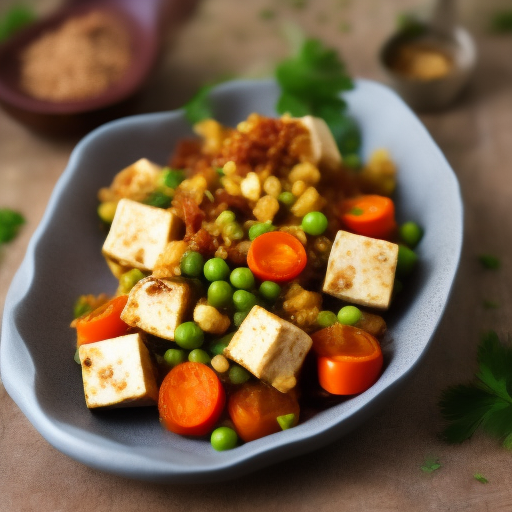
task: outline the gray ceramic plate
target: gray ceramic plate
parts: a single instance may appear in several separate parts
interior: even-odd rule
[[[227,452],[214,452],[208,441],[180,437],[166,431],[159,424],[156,408],[127,409],[91,412],[85,408],[80,370],[73,360],[75,338],[69,324],[73,302],[82,293],[114,292],[116,284],[101,256],[102,237],[96,215],[96,193],[100,187],[108,185],[116,172],[143,156],[164,165],[179,139],[192,133],[181,111],[137,116],[115,121],[94,131],[78,144],[53,194],[43,219],[31,241],[25,258],[10,287],[4,310],[1,344],[1,376],[7,391],[37,429],[55,447],[76,460],[95,468],[135,478],[173,482],[202,482],[232,478],[284,459],[316,449],[342,436],[380,409],[400,387],[424,354],[442,315],[457,268],[462,242],[462,205],[457,181],[448,163],[423,126],[405,104],[390,90],[376,83],[360,80],[354,90],[346,95],[351,112],[360,123],[364,137],[363,156],[382,146],[390,151],[399,168],[399,186],[396,193],[399,220],[415,220],[425,227],[425,235],[418,248],[420,266],[388,317],[389,335],[384,345],[385,368],[378,382],[366,392],[322,412],[294,428],[243,445]],[[252,112],[273,115],[279,88],[271,81],[236,81],[219,86],[212,94],[217,120],[233,126]]]

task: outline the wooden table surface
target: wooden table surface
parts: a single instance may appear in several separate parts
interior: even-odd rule
[[[27,420],[0,384],[0,512],[185,510],[350,511],[499,511],[512,510],[512,456],[494,440],[479,434],[461,445],[449,446],[437,438],[442,425],[437,402],[441,391],[449,385],[469,381],[476,368],[476,350],[481,330],[494,329],[504,338],[512,329],[512,214],[512,35],[494,36],[481,29],[494,3],[465,0],[463,18],[475,30],[479,56],[478,68],[466,93],[446,111],[419,116],[446,155],[460,182],[465,208],[464,246],[459,271],[448,307],[428,353],[406,387],[390,405],[351,434],[318,451],[276,465],[231,482],[199,486],[148,484],[106,474],[81,465],[50,446]],[[204,0],[188,22],[169,37],[163,59],[149,84],[139,111],[163,110],[180,106],[204,81],[226,76],[262,76],[271,74],[275,63],[289,52],[284,33],[297,26],[341,51],[352,75],[384,81],[377,59],[378,47],[393,29],[398,12],[425,8],[425,2],[410,0],[303,0],[256,0],[241,2],[234,0]],[[0,247],[0,311],[13,275],[22,260],[30,238],[42,216],[55,183],[63,171],[77,139],[58,140],[35,135],[0,110],[0,206],[21,210],[28,221],[15,241]],[[483,252],[498,256],[503,264],[498,271],[483,270],[476,257]],[[429,474],[420,468],[428,456],[438,459],[442,468]],[[48,12],[58,1],[32,1],[40,12]],[[484,300],[496,301],[498,308],[485,309]],[[485,485],[473,477],[479,472],[489,480]],[[261,14],[264,9],[273,9],[274,17],[269,19]],[[0,0],[0,13],[12,2]]]

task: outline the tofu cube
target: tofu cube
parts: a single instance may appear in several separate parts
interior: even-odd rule
[[[149,352],[141,335],[136,333],[92,343],[81,345],[79,351],[86,404],[88,408],[109,407],[129,407],[155,405],[158,400],[158,387]]]
[[[287,392],[296,385],[296,377],[312,344],[311,338],[300,328],[258,306],[254,306],[244,320],[224,351],[224,355],[242,366],[260,379],[270,384],[281,392]]]
[[[140,328],[144,331],[164,339],[174,341],[174,333],[177,326],[182,323],[192,301],[192,291],[190,285],[178,279],[158,279],[150,276],[139,281],[130,291],[127,303],[121,315],[122,320],[131,326]]]
[[[145,271],[151,271],[154,267],[158,257],[164,250],[169,241],[178,239],[181,231],[181,220],[168,210],[158,208],[127,199],[121,199],[118,204],[115,216],[108,235],[103,246],[103,253],[105,257],[116,262],[123,267],[136,268]]]
[[[162,169],[162,167],[152,162],[145,158],[141,158],[116,174],[109,188],[100,189],[98,197],[101,202],[108,201],[117,201],[122,198],[128,198],[137,201],[143,201],[154,189]]]
[[[297,119],[308,129],[310,134],[313,163],[324,165],[333,169],[341,165],[342,158],[335,140],[327,124],[323,119],[311,116],[305,116]]]
[[[325,280],[323,286],[323,292],[351,303],[379,309],[387,309],[390,303],[393,287],[398,255],[398,245],[379,239],[374,239],[340,230],[337,234],[330,253]]]

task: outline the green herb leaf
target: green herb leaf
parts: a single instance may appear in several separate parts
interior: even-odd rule
[[[73,308],[73,318],[76,319],[86,314],[92,312],[93,308],[90,303],[86,296],[80,296],[76,301]]]
[[[412,13],[406,12],[398,14],[396,25],[397,23],[397,28],[400,32],[408,37],[417,37],[423,34],[427,30],[426,24],[422,21],[415,15]]]
[[[489,483],[488,482],[488,481],[483,475],[479,473],[476,473],[473,475],[476,480],[483,484]]]
[[[0,244],[8,242],[14,239],[18,233],[19,229],[25,222],[24,217],[19,213],[7,208],[3,208],[5,209],[0,209]]]
[[[199,90],[184,106],[186,118],[192,125],[209,118],[213,118],[214,114],[210,103],[209,96],[213,86],[211,85],[205,85],[199,89]]]
[[[144,201],[144,204],[160,208],[166,209],[171,205],[172,197],[162,192],[156,191],[150,194]]]
[[[478,256],[478,259],[480,263],[484,268],[494,270],[500,268],[501,264],[500,259],[495,256],[488,254],[482,254]]]
[[[21,29],[33,22],[36,18],[36,16],[32,9],[28,7],[20,5],[14,5],[0,18],[0,41],[4,41]]]
[[[425,461],[421,467],[421,470],[426,473],[431,473],[441,468],[442,467],[437,458],[431,457],[427,457]]]
[[[512,10],[502,10],[495,12],[491,19],[491,24],[490,28],[491,32],[502,34],[508,33],[512,33]]]
[[[496,309],[500,307],[500,305],[498,302],[490,300],[484,299],[483,302],[483,307],[486,309]]]
[[[163,181],[165,185],[170,188],[176,189],[182,181],[186,178],[184,170],[176,169],[172,169],[168,167],[163,169]]]
[[[275,18],[276,14],[274,10],[268,8],[266,9],[262,9],[259,13],[259,17],[264,20],[269,20]]]
[[[439,404],[442,416],[448,423],[443,432],[443,436],[448,443],[459,443],[471,437],[480,426],[486,433],[503,441],[504,445],[508,442],[512,443],[512,412],[512,347],[503,345],[495,332],[491,331],[483,336],[478,351],[478,370],[472,383],[450,387],[443,392]]]
[[[281,114],[288,113],[296,117],[311,115],[324,119],[332,132],[342,154],[355,153],[359,150],[361,140],[359,130],[354,120],[346,115],[346,103],[340,96],[342,92],[353,88],[353,83],[336,51],[325,47],[318,39],[305,39],[297,55],[282,62],[276,68],[276,78],[281,88],[281,93],[276,106],[277,112]]]

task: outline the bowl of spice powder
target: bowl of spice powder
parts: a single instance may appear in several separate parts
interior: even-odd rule
[[[93,0],[86,2],[78,0],[49,17],[17,34],[0,47],[0,102],[8,113],[37,131],[53,134],[83,132],[109,120],[131,113],[135,95],[147,79],[157,59],[163,20],[169,25],[182,19],[191,11],[190,5],[176,0]]]

